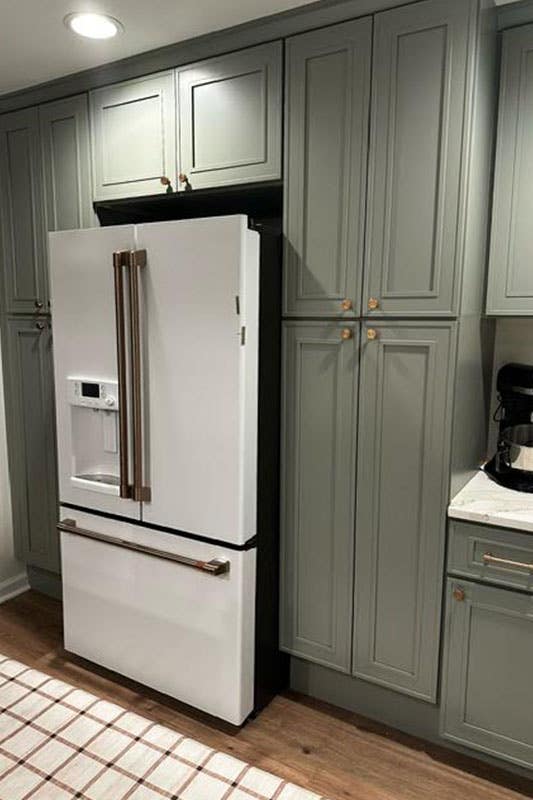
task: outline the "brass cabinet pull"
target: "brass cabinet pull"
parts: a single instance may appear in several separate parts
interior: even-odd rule
[[[125,333],[125,321],[123,267],[127,265],[129,256],[128,251],[116,251],[113,255],[115,302],[118,378],[119,422],[119,477],[120,497],[125,499],[132,498],[129,484],[129,471],[128,410],[126,382],[127,378]]]
[[[455,600],[459,602],[463,602],[465,599],[465,592],[462,588],[458,587],[456,587],[453,591],[453,596]]]
[[[214,576],[220,576],[228,573],[230,569],[230,561],[218,559],[206,561],[176,554],[121,539],[116,539],[105,534],[78,527],[76,521],[71,519],[65,519],[57,524],[57,530],[70,534],[79,536],[124,549],[136,552],[196,569]]]
[[[487,565],[492,565],[514,567],[520,569],[527,570],[533,573],[533,563],[521,562],[495,556],[491,553],[487,551],[482,558],[483,562]]]
[[[131,406],[132,410],[133,438],[132,454],[133,460],[133,500],[138,501],[150,502],[151,492],[149,487],[143,485],[143,444],[142,389],[141,346],[140,317],[139,282],[139,272],[146,264],[146,250],[139,250],[129,252],[128,264],[130,315],[131,385]]]
[[[353,338],[353,333],[352,329],[346,328],[344,328],[341,333],[341,339],[344,341],[349,340]]]
[[[380,304],[379,305],[379,301],[377,298],[371,297],[368,301],[368,308],[370,311],[374,311],[378,309]]]
[[[374,341],[378,339],[378,331],[372,328],[368,328],[370,329],[367,329],[367,339],[370,341]]]
[[[341,307],[343,311],[349,311],[353,309],[353,302],[351,299],[347,298],[342,301],[341,306]]]

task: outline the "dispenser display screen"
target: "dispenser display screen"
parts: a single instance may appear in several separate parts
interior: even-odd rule
[[[82,382],[81,387],[81,393],[83,397],[92,398],[100,398],[100,388],[99,384],[95,383],[90,383]]]

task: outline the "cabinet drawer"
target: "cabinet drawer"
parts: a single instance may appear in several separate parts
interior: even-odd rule
[[[489,583],[525,590],[533,593],[533,535],[499,528],[466,523],[450,521],[449,528],[448,557],[447,567],[448,573],[459,576],[480,579]]]

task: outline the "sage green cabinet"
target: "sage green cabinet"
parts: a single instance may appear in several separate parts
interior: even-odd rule
[[[531,179],[533,161],[533,24],[506,31],[503,36],[498,134],[495,173],[487,306],[487,313],[496,315],[533,314],[533,240],[531,236],[531,209],[533,205],[533,184]]]
[[[446,739],[531,769],[533,765],[533,727],[532,723],[533,685],[531,678],[531,666],[533,662],[533,595],[454,579],[447,582],[447,615],[444,658],[444,676],[441,723],[441,732]]]
[[[374,315],[417,316],[454,315],[458,309],[457,265],[460,261],[458,216],[460,201],[462,148],[464,131],[469,9],[464,0],[425,0],[375,15],[367,236],[363,306],[365,313],[378,303]]]
[[[12,495],[13,517],[17,555],[27,564],[59,573],[59,545],[56,527],[57,517],[56,457],[52,355],[52,339],[49,318],[21,317],[6,317],[2,330],[4,361],[7,367],[6,413],[8,421],[8,446]]]
[[[355,675],[428,701],[436,701],[446,512],[449,487],[449,450],[455,355],[456,323],[432,322],[379,322],[372,328],[363,325],[361,358],[355,566],[355,609],[353,671]]]
[[[46,254],[44,243],[45,228],[40,150],[38,109],[34,108],[0,115],[0,219],[3,292],[2,310],[13,313],[29,313],[46,306],[48,300]]]
[[[177,69],[177,82],[180,141],[179,171],[186,174],[194,188],[221,186],[231,184],[281,179],[282,97],[282,42],[272,42]]]
[[[361,292],[364,229],[372,25],[370,17],[293,37],[287,41],[286,80],[287,104],[285,138],[285,194],[284,311],[286,315],[315,317],[332,316],[352,318],[358,314]]]
[[[281,647],[285,651],[345,672],[350,672],[353,601],[353,556],[354,544],[356,416],[358,364],[358,326],[343,327],[337,322],[294,322],[283,323],[283,409],[282,462]]]
[[[166,176],[175,182],[176,174],[176,150],[174,73],[169,71],[94,90],[90,94],[94,196],[96,200],[153,194],[163,191],[160,176]]]
[[[91,227],[97,223],[92,211],[92,193],[90,171],[90,150],[88,100],[87,95],[81,95],[43,105],[39,109],[40,133],[44,182],[46,229],[50,231]]]

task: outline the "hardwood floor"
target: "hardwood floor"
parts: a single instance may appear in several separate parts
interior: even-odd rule
[[[510,800],[533,796],[533,783],[477,761],[428,744],[347,712],[293,693],[278,696],[259,716],[238,731],[182,707],[178,703],[107,671],[96,667],[66,653],[62,648],[61,603],[34,592],[28,592],[0,606],[0,652],[189,735],[212,747],[223,750],[309,789],[337,800]]]

